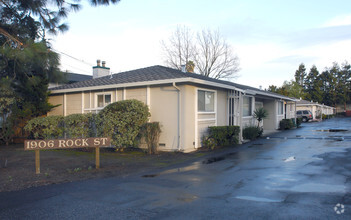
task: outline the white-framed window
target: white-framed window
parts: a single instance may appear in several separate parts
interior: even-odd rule
[[[253,98],[248,96],[244,96],[243,99],[243,117],[247,117],[252,116],[253,102]]]
[[[215,112],[215,92],[213,91],[202,90],[198,90],[198,112]]]
[[[278,115],[283,115],[284,113],[284,103],[280,101],[278,103]]]
[[[112,93],[97,93],[96,96],[96,108],[103,108],[109,104],[111,104],[112,100]]]

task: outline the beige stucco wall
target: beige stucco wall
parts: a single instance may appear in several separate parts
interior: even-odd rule
[[[228,125],[228,110],[227,99],[228,95],[226,90],[217,90],[217,126],[223,126]]]
[[[124,90],[122,89],[117,89],[117,101],[119,101],[123,100],[123,96]]]
[[[194,150],[195,134],[195,107],[194,103],[195,91],[195,87],[188,85],[181,85],[177,87],[180,89],[180,94],[177,89],[172,86],[154,87],[150,87],[150,109],[151,117],[150,121],[156,121],[160,122],[162,131],[160,138],[160,150],[173,151],[178,150],[188,152]],[[178,116],[178,92],[180,96],[180,112]],[[178,128],[180,133],[179,144],[179,150],[178,147]],[[180,118],[179,123],[178,122],[178,117]]]
[[[295,118],[296,113],[295,112],[295,103],[293,102],[287,102],[286,107],[286,118],[288,119]]]
[[[66,94],[66,115],[81,113],[82,113],[82,94],[80,93],[75,93],[73,94]]]
[[[142,87],[144,88],[128,88],[124,91],[126,91],[126,96],[125,94],[126,100],[135,99],[144,102],[146,105],[147,99],[147,91],[146,87]]]
[[[276,111],[277,115],[276,116],[275,129],[279,129],[279,127],[280,121],[284,119],[285,117],[285,107],[283,107],[283,113],[280,115],[278,115],[278,108],[279,104],[277,103],[281,102],[277,100],[275,101],[276,105]]]
[[[196,91],[196,87],[191,85],[182,85],[178,87],[181,89],[181,144],[181,148],[186,152],[193,151],[195,148],[195,110],[197,103],[197,99],[195,103]]]
[[[63,95],[56,95],[52,96],[49,96],[49,103],[51,103],[53,105],[61,105],[57,107],[56,107],[49,112],[48,111],[48,116],[51,115],[62,115],[64,114],[63,109],[63,101],[64,103]]]
[[[171,86],[165,87],[150,87],[150,110],[151,116],[150,121],[155,122],[160,122],[162,132],[160,138],[159,142],[161,145],[158,150],[177,150],[178,132],[178,112],[177,108],[178,98],[177,90]]]
[[[87,113],[87,110],[85,109],[90,109],[92,107],[92,103],[91,92],[84,92],[84,113]]]
[[[264,100],[263,105],[265,109],[266,109],[268,113],[268,116],[265,120],[264,118],[263,126],[264,130],[275,130],[276,128],[275,120],[276,120],[277,109],[276,105],[275,100]]]
[[[312,112],[313,110],[312,106],[308,105],[310,106],[304,106],[298,105],[296,108],[296,110],[308,110]]]

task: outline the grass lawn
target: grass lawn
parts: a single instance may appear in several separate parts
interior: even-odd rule
[[[205,156],[212,152],[202,150],[191,153],[171,152],[161,152],[156,155],[148,155],[139,149],[125,150],[122,152],[117,152],[112,149],[100,149],[100,169],[95,169],[95,149],[84,150],[80,149],[54,150],[40,150],[40,164],[41,174],[35,174],[35,155],[34,151],[24,151],[23,144],[7,146],[0,146],[0,191],[13,191],[38,186],[83,180],[94,178],[101,178],[113,176],[124,176],[157,168],[161,168],[179,164],[198,158]]]

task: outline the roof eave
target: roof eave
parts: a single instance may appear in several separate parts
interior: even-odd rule
[[[244,92],[244,90],[236,88],[235,86],[232,86],[224,84],[209,81],[188,77],[184,78],[179,78],[171,79],[159,80],[149,81],[137,82],[129,83],[115,84],[107,85],[95,86],[83,87],[75,88],[63,89],[51,90],[51,94],[60,94],[64,93],[81,92],[95,90],[109,89],[120,88],[132,87],[145,86],[158,85],[174,83],[182,83],[187,82],[205,85],[212,86],[220,88],[236,90],[242,92]]]
[[[295,99],[287,97],[284,97],[279,95],[271,94],[259,91],[253,90],[247,89],[249,90],[245,90],[248,92],[254,95],[258,94],[261,95],[270,97],[274,98],[283,99],[281,100],[295,101]]]

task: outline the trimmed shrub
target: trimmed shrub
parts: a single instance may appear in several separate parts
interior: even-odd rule
[[[133,146],[135,138],[136,138],[143,124],[147,122],[148,118],[150,115],[149,110],[147,105],[140,101],[136,100],[125,100],[113,103],[107,106],[100,112],[98,114],[96,118],[96,124],[97,132],[98,136],[111,137],[112,144],[118,148],[127,147]]]
[[[213,150],[216,146],[216,142],[214,138],[206,136],[203,136],[202,139],[202,147],[207,148]]]
[[[86,114],[74,114],[66,116],[64,119],[65,133],[68,137],[73,138],[87,137],[94,136],[92,130],[92,125],[93,115],[92,113],[88,113]]]
[[[64,117],[62,116],[48,116],[46,117],[39,117],[31,119],[24,128],[26,131],[30,133],[30,138],[41,139],[47,139],[62,138],[64,133],[64,129],[63,124]]]
[[[334,115],[327,115],[323,114],[322,117],[323,120],[328,119],[330,119],[336,116]]]
[[[296,124],[297,128],[301,126],[302,122],[302,118],[296,118]]]
[[[286,130],[290,129],[294,127],[293,121],[290,119],[283,119],[280,121],[279,128],[280,126],[280,130]]]
[[[263,128],[254,126],[250,126],[243,129],[243,138],[249,140],[254,140],[261,136],[263,133]]]
[[[208,137],[211,138],[213,138],[217,146],[226,146],[234,144],[237,144],[239,141],[240,126],[213,126],[208,128],[209,133]]]
[[[156,154],[158,150],[157,147],[158,149],[159,140],[161,132],[160,123],[158,122],[149,122],[147,123],[146,123],[142,126],[141,131],[142,136],[145,140],[148,147],[148,153],[151,154]]]

